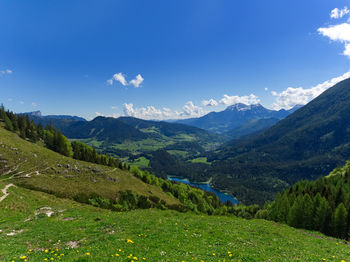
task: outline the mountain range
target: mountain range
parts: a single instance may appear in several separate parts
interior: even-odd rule
[[[279,120],[284,118],[302,106],[298,105],[289,110],[282,109],[277,111],[278,110],[271,110],[264,107],[260,104],[255,104],[249,105],[238,103],[233,105],[229,106],[224,110],[219,112],[211,112],[201,117],[197,118],[193,118],[181,120],[179,120],[176,122],[189,125],[213,132],[222,134],[227,132],[231,133],[232,130],[246,124],[252,120],[265,119],[275,119]],[[261,130],[257,124],[253,131],[255,132]],[[264,127],[267,127],[265,122]],[[272,124],[276,122],[271,121]]]
[[[214,187],[235,195],[241,202],[262,204],[273,198],[275,194],[302,179],[315,179],[330,172],[335,166],[343,165],[350,155],[350,78],[337,84],[303,107],[276,111],[267,109],[260,105],[250,105],[236,104],[221,112],[213,112],[201,118],[183,121],[188,124],[201,123],[208,129],[216,123],[221,132],[228,130],[225,134],[215,134],[199,128],[179,123],[170,123],[159,121],[149,121],[128,117],[112,118],[98,117],[91,121],[82,121],[71,119],[53,119],[36,116],[30,116],[37,122],[46,123],[50,122],[62,131],[69,138],[78,139],[104,152],[114,154],[131,163],[137,163],[142,167],[164,177],[169,173],[187,177],[193,181],[207,181],[210,177]],[[256,133],[256,126],[264,127]],[[250,130],[248,136],[245,130]]]
[[[217,150],[210,153],[207,160],[212,162],[211,169],[207,171],[207,177],[213,177],[213,183],[218,187],[238,194],[238,198],[250,203],[258,201],[263,204],[267,199],[272,199],[275,193],[302,179],[315,179],[322,175],[328,174],[332,169],[345,163],[350,157],[350,78],[335,85],[310,102],[306,105],[271,127],[249,138],[229,142]]]

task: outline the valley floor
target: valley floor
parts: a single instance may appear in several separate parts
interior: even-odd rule
[[[261,220],[246,220],[234,217],[209,216],[158,210],[154,209],[133,211],[120,213],[100,209],[68,200],[57,198],[51,195],[18,187],[9,187],[7,191],[8,195],[0,204],[0,261],[148,261],[340,261],[350,261],[350,245],[338,239],[327,237],[319,233],[294,229],[287,226]],[[8,183],[0,180],[0,189],[4,189]]]

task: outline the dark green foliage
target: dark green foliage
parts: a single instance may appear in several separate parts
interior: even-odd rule
[[[1,105],[0,110],[0,117],[5,123],[5,128],[9,130],[10,131],[14,131],[14,128],[12,123],[9,117],[8,118],[8,114],[5,111],[5,109],[3,105]]]
[[[82,143],[75,141],[71,143],[69,141],[63,134],[50,123],[44,129],[41,124],[35,124],[34,121],[29,119],[28,116],[23,114],[17,115],[9,111],[6,112],[4,106],[1,104],[0,111],[0,119],[5,122],[5,126],[8,130],[18,132],[23,139],[26,139],[36,143],[40,139],[45,142],[46,147],[65,156],[72,157],[72,156],[76,159],[113,167],[118,167],[122,169],[128,169],[129,167],[125,164],[121,163],[118,159],[105,155],[97,153],[93,148]]]
[[[290,188],[277,195],[276,199],[270,204],[265,207],[264,217],[276,221],[286,223],[294,227],[303,228],[313,230],[317,230],[328,235],[346,239],[349,237],[350,225],[350,219],[349,215],[350,205],[350,181],[349,177],[350,171],[350,162],[349,160],[343,168],[337,168],[331,172],[329,176],[321,178],[315,181],[300,181]],[[284,215],[288,213],[287,217]]]
[[[212,163],[206,172],[206,177],[213,177],[213,181],[218,189],[230,191],[243,203],[257,203],[263,205],[266,200],[272,200],[278,192],[303,179],[315,179],[328,173],[337,166],[344,165],[345,161],[350,158],[350,78],[337,84],[323,93],[312,101],[270,128],[254,136],[238,141],[232,141],[208,156],[208,161]],[[341,197],[341,192],[339,197],[330,203],[333,210]]]
[[[340,203],[337,207],[334,214],[334,233],[336,237],[343,238],[347,238],[348,234],[347,227],[347,219],[348,213],[343,203]]]
[[[95,149],[82,143],[78,141],[74,141],[71,143],[73,154],[73,158],[85,161],[104,165],[114,167],[118,167],[121,169],[126,169],[129,167],[124,165],[119,161],[119,160],[113,157],[101,154],[98,154],[95,150]]]

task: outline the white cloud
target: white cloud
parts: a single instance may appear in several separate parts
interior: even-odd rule
[[[30,104],[34,107],[36,107],[38,105],[34,102],[33,102]]]
[[[342,9],[335,8],[331,11],[330,16],[331,18],[336,19],[342,18],[344,15],[349,14],[350,10],[349,12],[348,6],[347,8],[346,6]]]
[[[116,81],[118,81],[124,86],[128,85],[127,84],[127,82],[124,75],[120,72],[121,73],[117,73],[113,75],[113,79]]]
[[[344,48],[343,55],[344,55],[350,58],[350,46],[349,48],[350,40],[350,24],[348,23],[340,23],[342,24],[332,25],[328,27],[318,28],[318,32],[322,35],[328,37],[330,40],[339,42],[344,43]]]
[[[344,55],[350,57],[350,44],[345,44],[345,49],[343,53]]]
[[[112,111],[113,110],[115,110],[119,107],[115,106],[111,106]]]
[[[346,42],[350,41],[350,24],[348,23],[340,23],[342,24],[332,25],[328,26],[330,27],[318,28],[318,32],[324,36],[328,37],[332,40],[335,41]]]
[[[8,98],[8,102],[12,102],[14,100],[12,98]]]
[[[205,112],[201,107],[197,106],[194,105],[192,101],[188,101],[183,107],[183,113],[182,111],[181,115],[187,117],[199,117],[205,114]]]
[[[204,100],[202,101],[202,105],[207,106],[218,106],[218,102],[217,101],[213,99],[208,99],[210,100]]]
[[[9,74],[8,75],[13,73],[13,71],[9,69],[4,69],[6,70],[0,70],[0,76],[3,75]]]
[[[125,103],[123,111],[125,116],[130,116],[143,119],[150,120],[157,120],[178,119],[182,119],[194,117],[199,117],[204,115],[209,112],[198,106],[194,105],[193,101],[189,101],[183,106],[182,111],[175,111],[165,107],[161,109],[151,106],[137,108],[136,109],[132,103]]]
[[[298,88],[289,87],[281,92],[279,93],[272,91],[271,94],[276,97],[276,101],[273,105],[274,110],[285,109],[289,109],[297,105],[304,105],[306,104],[329,88],[333,86],[339,82],[344,80],[350,77],[350,70],[344,74],[338,77],[336,77],[322,83],[312,87],[308,89],[304,89],[303,87],[296,87]]]
[[[25,103],[22,101],[18,102],[23,105]]]
[[[135,79],[131,80],[130,83],[131,84],[136,88],[140,87],[141,83],[145,80],[144,79],[141,75],[142,74],[138,74]]]
[[[120,72],[121,73],[118,73],[114,74],[112,78],[106,81],[108,85],[112,85],[114,81],[116,81],[120,82],[123,86],[132,85],[136,88],[139,88],[142,83],[144,80],[144,78],[140,75],[142,74],[138,74],[135,79],[133,79],[128,83],[124,74]]]
[[[268,91],[268,88],[266,87],[263,89],[266,91]]]
[[[260,103],[260,100],[256,95],[252,94],[248,95],[250,96],[230,96],[226,94],[225,94],[223,98],[219,101],[220,103],[225,105],[228,106],[239,103],[242,103],[247,105],[256,104]]]

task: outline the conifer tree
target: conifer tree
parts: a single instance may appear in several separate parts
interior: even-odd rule
[[[340,203],[337,207],[334,214],[334,233],[336,237],[343,238],[347,238],[348,233],[347,232],[347,215],[348,217],[347,211],[343,203]]]

